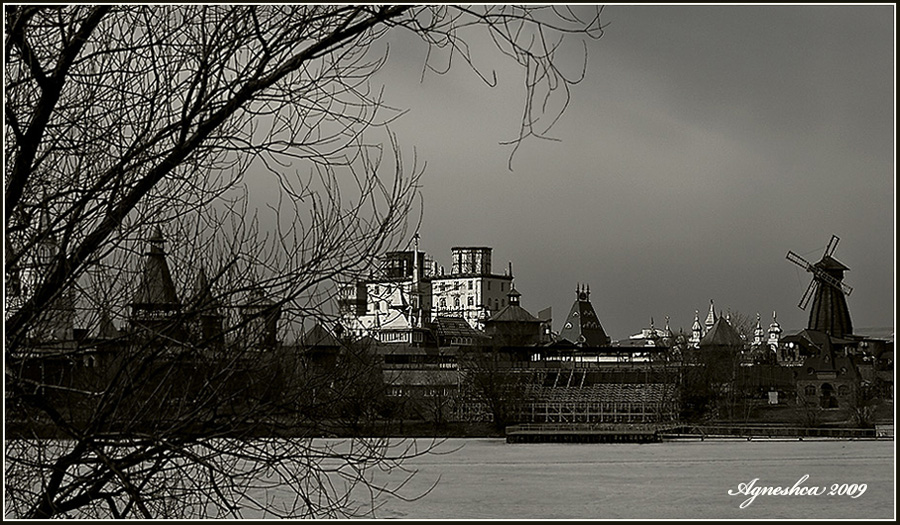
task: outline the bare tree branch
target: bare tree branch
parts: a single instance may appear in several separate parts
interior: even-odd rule
[[[424,164],[406,158],[389,125],[405,111],[387,106],[373,78],[390,57],[381,45],[396,30],[415,33],[429,52],[425,70],[446,72],[435,63],[445,51],[493,86],[497,75],[476,65],[469,32],[480,30],[523,70],[526,93],[521,129],[513,143],[546,133],[568,101],[568,87],[580,77],[564,75],[556,59],[562,37],[597,38],[602,32],[597,15],[581,20],[572,12],[532,6],[299,5],[5,6],[5,271],[7,285],[5,323],[6,398],[5,489],[8,516],[29,518],[304,517],[370,516],[384,496],[416,498],[404,492],[405,479],[388,487],[371,475],[378,469],[402,469],[403,460],[429,452],[431,445],[386,439],[322,439],[337,434],[377,432],[386,403],[381,368],[364,341],[343,340],[325,364],[315,360],[307,347],[292,343],[290,330],[338,319],[332,304],[341,285],[363,278],[379,256],[406,243],[416,212]]]

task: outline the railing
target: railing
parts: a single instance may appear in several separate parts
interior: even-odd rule
[[[661,428],[667,428],[669,427],[656,424],[624,423],[561,423],[524,423],[506,427],[506,433],[525,432],[591,432],[614,431],[623,431],[640,433],[647,432],[655,432]]]
[[[656,433],[666,436],[676,437],[719,438],[725,437],[744,438],[814,437],[827,438],[865,439],[893,439],[893,436],[876,436],[875,429],[855,428],[838,428],[771,426],[686,425],[673,423],[656,422],[658,423],[526,423],[508,426],[505,434],[526,433],[574,433],[603,432],[640,434],[645,433]]]
[[[675,436],[694,436],[703,438],[724,437],[749,438],[808,437],[843,438],[876,438],[875,429],[867,428],[842,428],[812,427],[766,426],[738,426],[716,425],[685,425],[667,431],[664,433]]]

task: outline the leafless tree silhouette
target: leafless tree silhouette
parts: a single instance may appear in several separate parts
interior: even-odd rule
[[[527,370],[518,370],[495,346],[482,350],[469,351],[459,354],[460,366],[464,371],[461,378],[462,388],[462,395],[468,398],[464,401],[474,406],[481,405],[489,415],[496,431],[501,432],[509,425],[518,423],[524,408],[531,399],[531,388],[536,377]]]
[[[331,517],[363,515],[384,492],[402,497],[402,483],[384,488],[371,474],[374,467],[400,469],[404,458],[427,452],[416,443],[359,438],[342,442],[311,440],[321,434],[323,414],[340,396],[371,395],[372,390],[341,388],[371,378],[365,365],[338,373],[339,367],[308,367],[273,337],[274,322],[292,326],[312,318],[326,322],[336,288],[365,274],[379,254],[403,244],[410,215],[414,216],[422,165],[405,160],[388,126],[403,111],[386,106],[371,80],[387,61],[385,35],[399,30],[417,35],[429,52],[423,71],[443,72],[460,59],[490,85],[496,78],[473,65],[468,36],[480,30],[524,70],[526,91],[522,124],[509,145],[546,133],[565,108],[570,90],[585,70],[568,77],[559,67],[556,52],[564,38],[600,38],[600,9],[585,16],[562,7],[365,5],[194,5],[172,6],[6,5],[5,10],[5,277],[6,510],[8,517],[237,517],[249,515]],[[172,297],[149,297],[147,260],[163,256],[172,268]]]

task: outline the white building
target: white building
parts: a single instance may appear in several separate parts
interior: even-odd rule
[[[483,331],[485,321],[506,306],[513,283],[511,264],[503,275],[494,275],[492,271],[490,247],[455,247],[451,249],[452,261],[450,274],[445,274],[443,267],[438,267],[429,256],[418,250],[418,236],[415,236],[414,250],[390,252],[385,255],[377,275],[370,279],[344,288],[338,297],[343,327],[355,336],[374,336],[383,342],[422,342],[422,335],[415,333],[436,317],[456,317],[465,319],[472,328]]]
[[[650,327],[642,329],[640,333],[629,336],[628,346],[666,347],[670,346],[674,340],[674,336],[669,326],[669,317],[665,316],[665,327],[662,329],[656,328],[652,316],[650,320]]]
[[[383,342],[416,342],[412,330],[421,328],[431,320],[431,287],[430,278],[433,273],[433,264],[424,252],[418,251],[418,236],[416,234],[414,250],[389,252],[385,255],[377,275],[371,279],[348,286],[340,292],[338,304],[344,329],[356,336],[377,336]]]
[[[488,247],[452,247],[452,264],[450,274],[445,275],[442,268],[440,274],[431,277],[431,310],[437,315],[448,317],[460,317],[466,320],[473,329],[484,330],[484,322],[507,305],[508,295],[513,285],[512,267],[511,263],[503,275],[492,274],[491,254],[492,249]]]

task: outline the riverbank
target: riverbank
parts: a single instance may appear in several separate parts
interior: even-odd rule
[[[547,440],[568,441],[623,442],[648,442],[657,440],[647,434],[660,434],[666,439],[795,439],[808,438],[876,439],[876,422],[883,427],[890,425],[892,437],[893,413],[889,412],[874,420],[872,424],[861,427],[839,411],[828,411],[816,425],[804,425],[775,415],[785,416],[786,412],[772,410],[764,417],[740,421],[724,419],[708,420],[700,422],[674,422],[655,424],[583,424],[555,423],[547,425],[562,434],[584,433],[585,437],[548,437]],[[508,438],[507,428],[499,429],[491,422],[474,422],[448,421],[437,423],[431,421],[391,419],[365,422],[340,420],[302,421],[287,418],[281,421],[247,421],[231,426],[224,425],[212,433],[206,428],[189,429],[199,438],[212,434],[222,437],[257,438],[271,437],[292,438],[342,438],[361,437],[434,438]],[[6,420],[5,425],[6,438],[66,438],[55,425],[48,422]],[[526,424],[536,430],[541,424]],[[134,433],[138,428],[133,426],[128,429]]]

